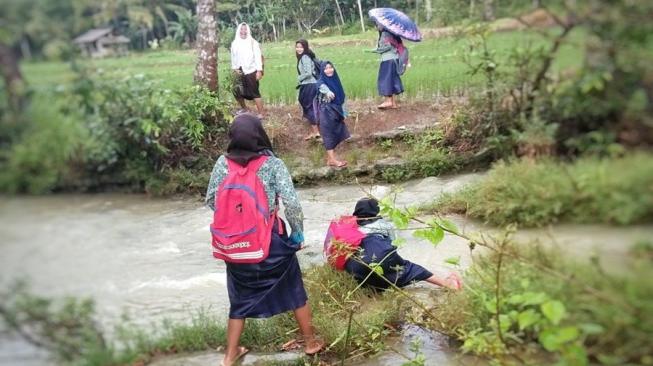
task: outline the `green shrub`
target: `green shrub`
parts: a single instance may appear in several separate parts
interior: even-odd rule
[[[13,193],[20,192],[26,192],[35,194],[48,192],[59,186],[70,171],[69,161],[77,155],[87,134],[80,121],[80,116],[74,113],[64,114],[60,111],[61,103],[56,101],[53,103],[45,98],[36,98],[30,105],[25,115],[16,123],[25,124],[20,127],[20,131],[13,139],[12,144],[0,151],[0,162],[2,166],[0,170],[0,191]]]
[[[504,255],[499,266],[499,254],[495,253],[477,258],[466,276],[466,291],[446,294],[434,311],[442,323],[432,323],[433,327],[455,332],[463,342],[463,350],[492,357],[501,364],[524,364],[525,360],[533,360],[538,363],[554,364],[557,357],[563,365],[585,365],[589,364],[620,365],[650,364],[653,351],[649,338],[653,328],[653,283],[648,280],[653,273],[650,261],[635,261],[627,275],[607,275],[598,265],[580,264],[553,251],[537,247],[514,246],[510,244],[504,247]],[[514,359],[510,354],[520,356]]]
[[[638,222],[653,217],[653,156],[645,153],[636,153],[620,158],[607,159],[591,158],[584,158],[572,163],[561,163],[550,160],[536,162],[529,160],[514,161],[509,163],[502,162],[495,165],[484,179],[452,195],[446,195],[434,205],[439,210],[462,212],[496,225],[504,225],[515,223],[525,226],[540,226],[559,221],[568,221],[580,223],[593,223],[598,222],[618,224],[628,224]]]

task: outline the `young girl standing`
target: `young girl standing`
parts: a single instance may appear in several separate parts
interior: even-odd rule
[[[271,214],[276,212],[279,198],[283,203],[285,215],[292,230],[291,236],[287,231],[284,223],[280,221],[280,226],[272,225],[268,257],[257,263],[240,263],[226,262],[227,286],[230,304],[229,317],[227,328],[227,345],[221,366],[232,366],[250,350],[239,345],[239,340],[244,328],[246,318],[267,318],[284,312],[293,311],[300,330],[305,340],[305,353],[310,355],[319,352],[324,343],[316,338],[313,330],[311,313],[303,283],[296,253],[303,243],[303,213],[298,197],[294,189],[291,177],[283,161],[274,156],[271,144],[259,118],[249,113],[237,115],[230,127],[229,134],[230,141],[225,155],[219,157],[212,171],[205,202],[210,209],[216,211],[216,194],[229,173],[231,165],[246,168],[262,159],[263,163],[255,173],[263,184]]]
[[[299,39],[295,44],[295,48],[297,59],[298,85],[299,92],[298,95],[298,100],[303,112],[303,117],[311,124],[311,133],[305,137],[306,141],[314,138],[318,138],[320,134],[317,122],[317,117],[314,105],[315,98],[317,94],[316,79],[315,64],[316,60],[316,56],[310,48],[307,40],[303,39]]]
[[[403,93],[404,89],[397,68],[397,64],[400,57],[395,44],[402,42],[400,38],[395,36],[386,30],[382,25],[377,23],[377,28],[379,32],[379,37],[377,43],[377,48],[371,51],[372,52],[380,54],[381,60],[377,81],[378,94],[385,97],[384,102],[376,107],[380,109],[385,109],[390,108],[394,109],[398,108],[395,95]]]
[[[344,122],[345,114],[343,107],[346,96],[338,75],[333,65],[330,61],[325,61],[320,63],[320,77],[317,82],[319,103],[318,112],[319,130],[323,140],[323,144],[327,152],[327,165],[338,168],[347,166],[347,162],[340,160],[336,157],[335,149],[339,143],[351,137],[347,128]]]

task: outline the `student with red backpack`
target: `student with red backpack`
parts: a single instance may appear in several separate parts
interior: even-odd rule
[[[274,156],[269,138],[263,128],[260,119],[248,112],[237,116],[230,127],[227,154],[219,157],[213,169],[206,197],[206,205],[214,211],[214,222],[210,225],[214,258],[225,260],[230,307],[227,331],[227,345],[222,366],[230,366],[249,351],[238,344],[247,318],[265,318],[292,310],[305,340],[305,354],[315,354],[322,349],[323,343],[315,337],[311,316],[296,254],[303,242],[303,213],[289,173],[284,163]],[[291,231],[289,236],[285,223],[277,215],[279,198],[283,201],[285,212]]]
[[[397,109],[398,105],[395,96],[404,92],[404,90],[400,75],[402,75],[408,65],[408,53],[401,38],[392,34],[385,29],[383,25],[377,23],[377,28],[379,32],[379,37],[377,43],[377,48],[370,52],[381,54],[381,62],[377,79],[377,87],[379,95],[386,97],[384,102],[376,107],[380,109]]]
[[[441,278],[418,264],[403,259],[397,252],[397,248],[391,243],[395,239],[394,226],[379,215],[380,210],[377,200],[369,198],[362,198],[357,202],[352,216],[347,216],[331,223],[325,242],[325,250],[328,261],[333,267],[339,270],[348,272],[360,283],[377,290],[384,290],[390,287],[390,282],[398,287],[403,287],[419,281],[424,281],[439,286],[457,290],[461,289],[462,282],[458,275],[454,273],[445,278]],[[382,269],[381,274],[370,270],[370,265],[377,265]],[[340,247],[333,245],[334,240],[341,243]],[[349,248],[342,248],[343,244]]]

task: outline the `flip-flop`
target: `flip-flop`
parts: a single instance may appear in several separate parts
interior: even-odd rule
[[[250,350],[243,346],[239,346],[238,348],[239,352],[238,356],[234,359],[231,365],[232,366],[237,364]],[[224,361],[221,361],[220,366],[226,366],[224,363]]]

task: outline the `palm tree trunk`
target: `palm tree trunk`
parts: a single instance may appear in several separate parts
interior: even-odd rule
[[[494,8],[494,0],[484,0],[483,2],[484,7],[483,12],[483,20],[487,21],[491,21],[495,19]]]
[[[19,68],[18,61],[11,47],[0,41],[0,67],[4,81],[5,88],[7,95],[10,107],[13,111],[18,112],[22,109],[25,95],[25,83]]]
[[[425,0],[424,4],[425,8],[426,20],[427,22],[431,20],[432,16],[432,0]]]
[[[365,32],[365,28],[364,24],[363,15],[362,9],[361,0],[357,0],[357,3],[359,12],[360,20],[361,24],[362,32]]]
[[[344,19],[341,8],[339,4],[338,0],[335,0],[336,6],[337,6],[337,10],[339,15],[342,26],[346,25],[345,24]]]
[[[218,87],[217,53],[218,43],[215,15],[215,0],[197,0],[198,33],[196,40],[198,55],[198,59],[194,75],[195,82],[206,87],[212,91],[217,91]]]

